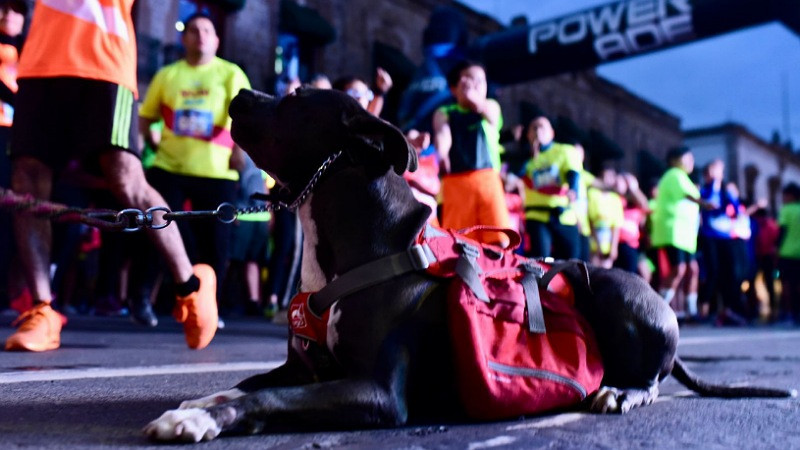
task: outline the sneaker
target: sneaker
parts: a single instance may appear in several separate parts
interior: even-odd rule
[[[194,275],[201,280],[199,290],[184,297],[177,297],[173,315],[177,321],[183,323],[186,342],[191,349],[201,349],[206,347],[214,337],[218,326],[218,315],[216,297],[216,277],[213,268],[205,264],[195,264],[193,268]]]
[[[131,318],[134,323],[152,328],[157,326],[158,320],[153,311],[152,306],[148,298],[142,297],[135,297],[129,300]]]
[[[60,345],[60,333],[62,326],[62,318],[57,312],[53,310],[49,303],[41,303],[20,315],[12,324],[12,326],[20,325],[17,331],[6,340],[5,351],[28,351],[39,352],[57,349]]]
[[[97,299],[95,303],[94,312],[93,310],[94,315],[104,317],[117,317],[126,316],[129,314],[129,310],[125,306],[122,301],[115,296],[104,296]]]
[[[278,311],[278,307],[276,303],[269,303],[268,305],[264,307],[263,314],[265,318],[269,320],[273,320],[275,317]]]

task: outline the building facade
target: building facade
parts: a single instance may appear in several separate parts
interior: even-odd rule
[[[434,10],[446,5],[461,13],[470,39],[504,29],[503,25],[456,2],[444,0],[387,0],[379,2],[367,0],[251,0],[234,2],[229,0],[138,0],[135,13],[140,62],[139,67],[140,89],[144,90],[157,69],[178,57],[180,48],[176,22],[198,8],[210,11],[217,22],[221,39],[220,56],[240,65],[248,75],[254,88],[273,93],[280,78],[292,69],[304,82],[312,73],[324,73],[332,79],[345,75],[356,75],[369,80],[380,58],[376,53],[390,51],[407,65],[418,66],[423,60],[423,33]],[[641,174],[656,161],[660,162],[668,149],[683,142],[679,118],[600,77],[593,71],[583,71],[498,88],[493,92],[503,108],[506,127],[512,127],[525,119],[522,104],[533,104],[550,116],[566,118],[589,135],[614,144],[622,151],[613,156],[620,159],[620,168]],[[588,161],[609,157],[601,151],[593,152],[592,145],[586,145]],[[407,75],[390,71],[400,89],[408,82]],[[289,53],[298,57],[299,67],[291,67]],[[390,97],[386,107],[390,116],[393,104]]]

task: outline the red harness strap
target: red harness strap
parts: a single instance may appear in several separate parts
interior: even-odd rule
[[[330,313],[330,308],[326,308],[321,317],[313,313],[310,308],[308,303],[309,299],[313,293],[308,292],[298,293],[292,300],[289,307],[289,322],[292,332],[297,336],[319,344],[323,348],[327,347],[327,326]]]

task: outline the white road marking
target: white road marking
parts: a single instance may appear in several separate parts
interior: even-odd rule
[[[246,371],[264,371],[273,369],[283,364],[283,361],[270,361],[266,362],[201,363],[154,366],[111,368],[97,368],[67,369],[32,371],[6,372],[0,373],[0,384],[7,384],[37,381],[52,381],[103,378],[132,377],[162,375],[208,373]]]
[[[765,340],[787,339],[795,339],[800,338],[800,332],[766,332],[762,333],[744,333],[732,335],[716,336],[703,336],[679,338],[679,346],[703,345],[730,342]]]
[[[480,449],[497,447],[514,443],[518,439],[511,436],[498,436],[496,437],[485,441],[479,442],[474,442],[469,444],[468,447],[469,450],[475,450]]]
[[[588,415],[587,413],[563,413],[555,416],[542,419],[534,422],[515,425],[510,426],[506,428],[506,431],[511,431],[535,428],[544,428],[561,426],[573,422],[580,420]]]

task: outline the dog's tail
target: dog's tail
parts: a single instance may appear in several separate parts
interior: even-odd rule
[[[716,384],[709,383],[703,380],[688,368],[682,360],[676,356],[671,374],[681,383],[693,391],[702,396],[708,397],[731,398],[758,397],[773,398],[796,397],[798,392],[795,389],[789,390],[773,388],[750,386],[739,386]]]

